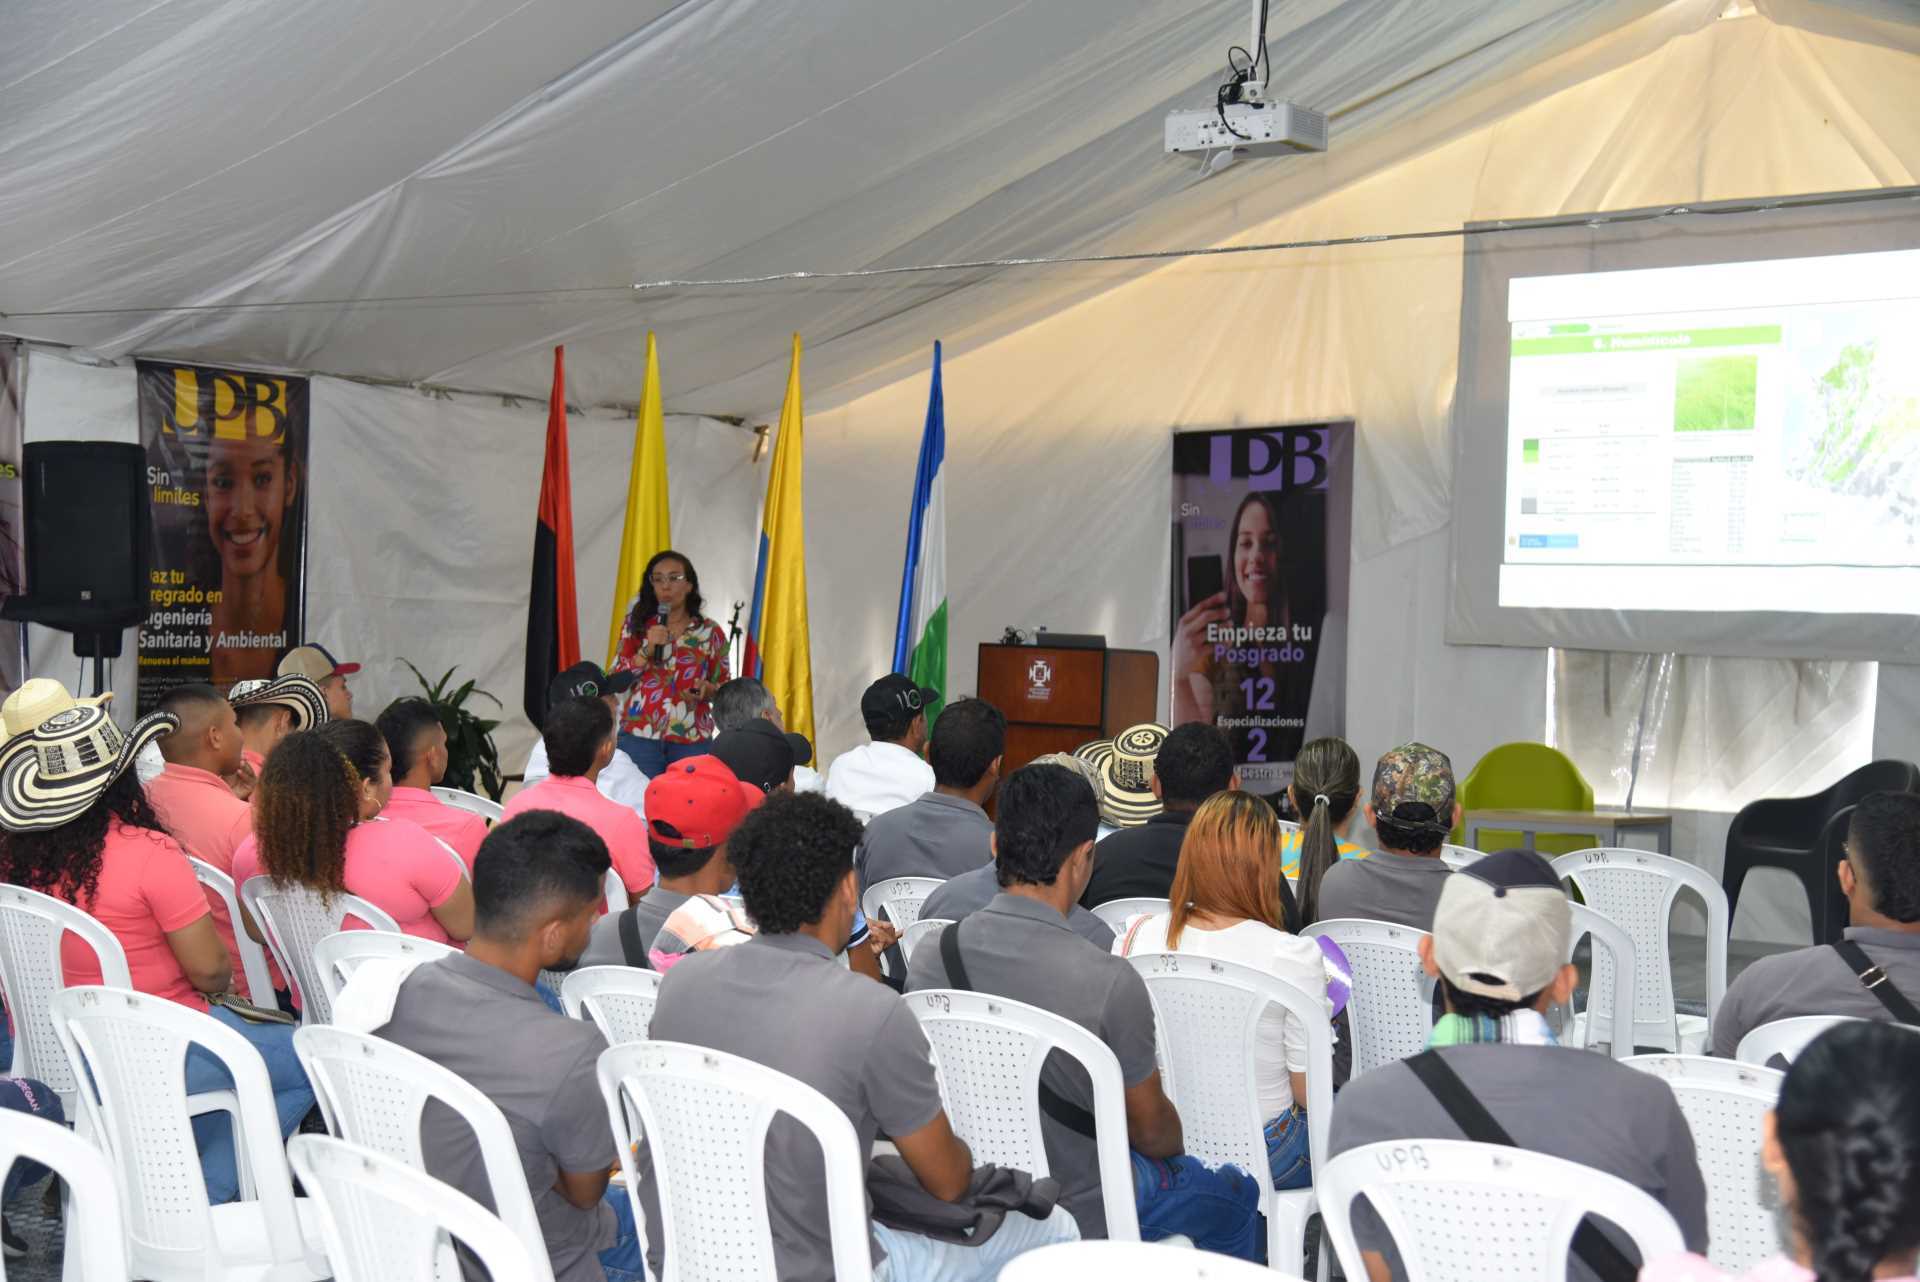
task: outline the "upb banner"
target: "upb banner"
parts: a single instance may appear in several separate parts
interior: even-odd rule
[[[152,502],[152,550],[148,616],[140,631],[138,706],[143,714],[173,685],[204,680],[225,687],[237,680],[272,676],[279,654],[302,639],[309,388],[304,378],[164,363],[138,363],[140,425]]]
[[[1268,795],[1287,786],[1300,745],[1312,738],[1344,734],[1345,645],[1351,513],[1352,422],[1338,422],[1180,433],[1174,435],[1172,634],[1170,654],[1172,724],[1209,721],[1228,733],[1244,787]]]

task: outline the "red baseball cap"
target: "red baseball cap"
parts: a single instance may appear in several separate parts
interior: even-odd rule
[[[663,844],[691,849],[714,847],[724,842],[747,814],[766,799],[758,788],[742,783],[722,761],[708,753],[676,762],[650,781],[643,796],[650,836]]]

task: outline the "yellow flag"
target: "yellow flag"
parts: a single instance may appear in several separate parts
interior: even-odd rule
[[[610,667],[617,655],[623,622],[641,588],[645,568],[652,555],[671,547],[668,483],[664,423],[656,341],[653,331],[647,335],[645,384],[636,423],[622,542],[613,594],[607,663]]]
[[[788,729],[814,740],[814,729],[803,519],[803,414],[800,376],[801,338],[794,334],[790,373],[773,454],[764,508],[757,595],[750,629],[747,670],[755,671],[777,701]]]

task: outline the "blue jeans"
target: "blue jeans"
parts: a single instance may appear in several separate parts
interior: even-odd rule
[[[602,1199],[614,1212],[618,1225],[618,1235],[614,1245],[599,1252],[598,1257],[609,1282],[646,1282],[642,1247],[639,1240],[630,1200],[624,1188],[617,1185],[610,1185]]]
[[[1258,1184],[1236,1166],[1210,1168],[1187,1154],[1168,1159],[1150,1159],[1137,1152],[1130,1152],[1141,1239],[1151,1241],[1184,1234],[1199,1248],[1261,1264],[1266,1263],[1266,1234]]]
[[[274,1024],[250,1024],[229,1010],[216,1006],[207,1013],[245,1038],[259,1053],[265,1063],[273,1091],[282,1140],[293,1133],[315,1102],[314,1092],[293,1049],[293,1026]],[[240,1190],[230,1120],[224,1112],[195,1117],[193,1126],[210,1203],[218,1204],[235,1200]],[[188,1051],[184,1085],[189,1094],[232,1088],[233,1079],[221,1061],[197,1046]]]
[[[663,773],[668,765],[680,760],[708,753],[710,746],[707,742],[685,743],[650,739],[623,732],[618,737],[618,747],[627,753],[642,774],[651,779]]]
[[[29,1078],[0,1076],[0,1109],[23,1112],[56,1123],[64,1124],[66,1120],[60,1098],[49,1086]],[[41,1164],[21,1160],[5,1175],[4,1190],[0,1192],[0,1201],[11,1201],[19,1189],[40,1179],[48,1173]]]
[[[1065,1208],[1057,1205],[1046,1220],[1037,1220],[1022,1213],[1008,1214],[992,1237],[979,1246],[944,1242],[874,1222],[871,1228],[886,1256],[874,1274],[875,1282],[989,1282],[999,1276],[1002,1267],[1020,1254],[1048,1245],[1080,1240],[1077,1223]]]
[[[1309,1129],[1305,1112],[1297,1104],[1267,1123],[1264,1129],[1272,1184],[1276,1191],[1294,1190],[1308,1187],[1311,1183]]]

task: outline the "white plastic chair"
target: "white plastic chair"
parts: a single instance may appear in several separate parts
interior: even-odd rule
[[[1042,1066],[1053,1051],[1077,1061],[1091,1080],[1097,1162],[1109,1239],[1137,1242],[1139,1234],[1127,1140],[1123,1078],[1114,1052],[1088,1030],[1065,1018],[1024,1003],[972,991],[931,989],[907,993],[905,1000],[932,1046],[945,1109],[955,1133],[967,1143],[976,1163],[995,1163],[1027,1171],[1037,1178],[1050,1173],[1039,1106],[1039,1085]]]
[[[604,880],[604,892],[607,911],[611,913],[623,911],[630,906],[629,893],[617,870],[609,867]]]
[[[85,986],[63,990],[53,998],[54,1025],[70,1058],[85,1065],[78,1095],[91,1129],[110,1161],[125,1217],[130,1275],[159,1282],[322,1279],[330,1274],[311,1204],[292,1190],[270,1078],[260,1054],[243,1036],[210,1016],[165,998],[114,988]],[[217,1058],[233,1079],[235,1157],[242,1176],[242,1201],[209,1205],[184,1087],[185,1062],[190,1044]]]
[[[213,865],[197,857],[189,856],[189,861],[200,884],[218,896],[225,906],[235,939],[237,962],[246,981],[250,998],[256,1004],[271,1008],[274,1003],[274,989],[265,949],[247,934],[239,899],[232,877]]]
[[[1303,827],[1299,822],[1283,819],[1276,820],[1282,834],[1303,832]]]
[[[1790,1064],[1810,1042],[1830,1028],[1853,1021],[1854,1017],[1813,1015],[1786,1018],[1759,1025],[1744,1035],[1736,1046],[1735,1061],[1762,1067],[1773,1067],[1771,1060],[1778,1056]]]
[[[931,893],[945,883],[943,879],[928,877],[896,877],[873,882],[862,895],[862,910],[869,921],[884,920],[902,931],[918,918],[921,905]]]
[[[1667,1081],[1692,1134],[1707,1193],[1708,1260],[1735,1277],[1782,1251],[1777,1211],[1769,1205],[1759,1161],[1765,1115],[1776,1103],[1785,1074],[1775,1070],[1722,1059],[1693,1056],[1646,1055],[1627,1058],[1626,1064]]]
[[[1308,1046],[1307,1107],[1310,1161],[1315,1170],[1325,1160],[1332,1109],[1332,1032],[1325,989],[1311,994],[1256,968],[1179,952],[1138,953],[1127,958],[1144,979],[1157,1016],[1164,1085],[1181,1118],[1186,1151],[1212,1167],[1232,1163],[1251,1175],[1260,1186],[1268,1225],[1268,1262],[1278,1268],[1304,1267],[1306,1225],[1316,1206],[1313,1188],[1277,1191],[1272,1188],[1256,1064],[1261,1056],[1258,1031],[1262,1013],[1272,1004],[1303,1025]]]
[[[11,1170],[17,1159],[41,1163],[65,1181],[68,1192],[65,1277],[71,1282],[126,1282],[125,1231],[111,1166],[102,1150],[59,1123],[18,1113],[8,1113],[0,1131],[0,1174]],[[0,1262],[0,1282],[8,1276],[5,1264]]]
[[[1160,1243],[1123,1242],[1088,1240],[1047,1246],[1018,1256],[1001,1269],[998,1282],[1079,1282],[1084,1279],[1099,1279],[1103,1282],[1299,1282],[1298,1278],[1223,1255]]]
[[[431,1100],[454,1112],[473,1135],[487,1177],[490,1194],[500,1220],[544,1266],[536,1276],[551,1279],[550,1263],[512,1131],[497,1105],[462,1077],[406,1048],[376,1036],[317,1024],[296,1030],[293,1044],[314,1091],[331,1135],[366,1147],[419,1171],[426,1172],[421,1133],[422,1114]]]
[[[1682,1235],[1669,1213],[1648,1194],[1616,1177],[1573,1162],[1517,1148],[1449,1140],[1418,1139],[1364,1145],[1336,1156],[1315,1175],[1324,1225],[1349,1279],[1368,1276],[1351,1224],[1353,1201],[1364,1193],[1399,1250],[1408,1282],[1565,1282],[1572,1234],[1589,1213],[1625,1232],[1643,1261],[1684,1251]]]
[[[1393,923],[1347,918],[1319,921],[1300,932],[1309,937],[1329,936],[1349,960],[1353,980],[1347,1011],[1353,1040],[1352,1075],[1356,1077],[1375,1068],[1424,1051],[1433,1025],[1431,987],[1423,972],[1417,945],[1427,932]]]
[[[293,1170],[314,1201],[336,1282],[440,1282],[462,1276],[451,1243],[456,1240],[473,1253],[493,1280],[552,1278],[544,1247],[535,1257],[518,1237],[482,1205],[447,1184],[376,1151],[327,1136],[299,1135],[288,1141],[288,1157]]]
[[[562,1003],[569,1017],[591,1019],[610,1045],[646,1040],[663,973],[657,971],[618,965],[602,965],[578,969],[566,975],[559,990]]]
[[[459,954],[459,950],[448,944],[395,932],[368,930],[351,930],[325,936],[314,945],[313,953],[316,971],[330,1010],[357,967],[363,962],[376,959],[428,962]]]
[[[9,1074],[38,1079],[57,1093],[69,1119],[79,1121],[77,1076],[54,1026],[52,999],[66,986],[60,954],[62,935],[72,932],[96,954],[105,986],[128,989],[132,986],[124,949],[111,931],[92,916],[61,900],[18,886],[0,885],[0,982],[13,1023],[13,1055]]]
[[[1485,852],[1469,847],[1450,844],[1443,844],[1440,849],[1440,857],[1451,871],[1459,871],[1485,856]]]
[[[1637,965],[1632,938],[1624,929],[1587,905],[1571,902],[1572,926],[1569,945],[1569,963],[1582,937],[1591,937],[1593,948],[1586,1010],[1575,1016],[1567,1043],[1597,1051],[1604,1043],[1615,1059],[1627,1059],[1635,1053],[1630,1040],[1613,1036],[1613,1012],[1629,1008],[1634,1001]]]
[[[501,804],[490,799],[463,790],[441,786],[431,786],[430,792],[442,802],[456,809],[479,815],[490,824],[498,822],[502,817],[504,808]]]
[[[1123,935],[1126,923],[1131,917],[1142,914],[1154,915],[1170,913],[1170,903],[1166,898],[1132,897],[1106,901],[1089,910],[1112,929],[1116,936]]]
[[[1711,1023],[1726,989],[1729,912],[1725,891],[1709,873],[1695,865],[1647,851],[1622,848],[1597,848],[1564,854],[1552,861],[1556,876],[1573,881],[1587,904],[1626,930],[1633,940],[1636,959],[1636,996],[1631,1043],[1671,1051],[1701,1053],[1709,1043]],[[1695,893],[1705,905],[1708,979],[1705,1018],[1678,1015],[1674,1003],[1669,945],[1669,923],[1673,905],[1682,887]],[[1605,989],[1612,981],[1595,958],[1595,987]]]
[[[314,961],[314,948],[322,938],[341,932],[345,917],[350,914],[375,929],[399,934],[398,924],[388,913],[355,895],[341,892],[325,903],[319,894],[304,886],[278,882],[266,875],[249,878],[241,887],[241,900],[268,938],[269,947],[299,999],[302,1024],[323,1024],[331,1020],[331,1001]]]
[[[865,1180],[866,1159],[850,1121],[837,1105],[807,1084],[752,1061],[715,1050],[675,1042],[647,1041],[612,1046],[598,1060],[598,1075],[636,1223],[647,1223],[639,1203],[634,1120],[655,1141],[648,1146],[660,1199],[660,1237],[666,1255],[662,1282],[694,1278],[773,1278],[778,1276],[766,1204],[764,1153],[768,1127],[782,1115],[808,1130],[820,1147],[834,1277],[840,1282],[872,1282]]]
[[[943,927],[954,924],[951,919],[929,918],[918,918],[903,930],[899,946],[905,959],[910,963],[915,950],[923,939],[935,933]]]

